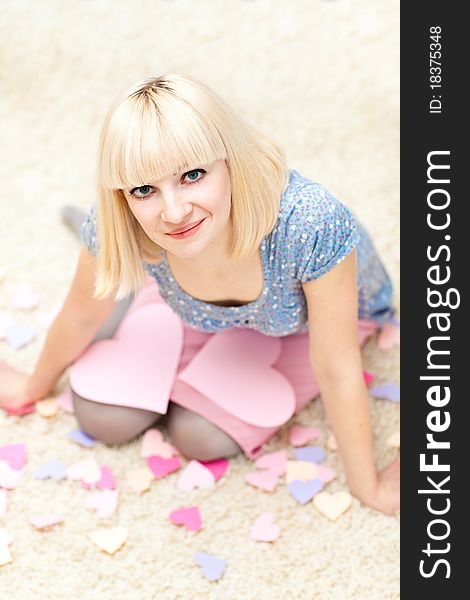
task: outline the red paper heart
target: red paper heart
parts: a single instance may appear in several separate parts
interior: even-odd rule
[[[95,342],[77,360],[70,369],[70,385],[77,394],[87,399],[107,404],[135,407],[166,414],[170,392],[174,382],[181,354],[183,341],[183,326],[179,317],[166,304],[147,304],[130,312],[124,319],[112,339]]]
[[[188,365],[179,373],[178,378],[238,418],[252,425],[263,427],[277,427],[286,422],[295,411],[295,393],[289,381],[272,366],[281,354],[281,343],[279,339],[261,334],[251,330],[228,329],[214,334]]]

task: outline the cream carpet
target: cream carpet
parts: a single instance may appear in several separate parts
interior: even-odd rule
[[[1,182],[0,267],[6,277],[0,287],[0,310],[8,310],[14,287],[23,281],[31,284],[41,298],[37,311],[14,313],[18,322],[35,325],[39,331],[36,341],[18,352],[0,341],[0,359],[30,372],[40,352],[46,333],[37,316],[63,301],[73,276],[80,243],[60,221],[59,206],[69,202],[87,208],[92,202],[95,155],[99,128],[108,104],[123,87],[144,77],[172,71],[191,74],[206,81],[258,128],[271,134],[286,150],[290,166],[323,184],[351,207],[370,230],[396,287],[396,304],[399,309],[399,9],[397,0],[224,0],[142,0],[20,1],[1,2],[0,35]],[[0,410],[0,444],[27,442],[28,470],[16,489],[8,493],[10,505],[0,524],[14,539],[11,550],[15,562],[0,568],[1,598],[96,599],[210,598],[219,599],[395,599],[399,597],[399,523],[397,517],[387,517],[360,506],[358,500],[337,523],[330,523],[310,504],[298,506],[283,482],[273,494],[258,491],[242,482],[251,465],[242,457],[231,460],[229,472],[210,490],[182,493],[175,488],[175,474],[154,484],[142,497],[125,486],[126,472],[143,464],[138,441],[113,449],[100,444],[90,451],[68,440],[68,433],[77,426],[73,415],[62,413],[50,421],[37,414],[9,418]],[[31,475],[36,466],[56,456],[68,465],[91,454],[115,471],[121,493],[119,509],[109,524],[126,526],[130,533],[126,545],[113,557],[102,552],[88,539],[91,532],[105,523],[83,505],[88,493],[75,482],[39,481]],[[399,404],[370,399],[379,466],[391,461],[395,453],[384,441],[399,425]],[[399,351],[381,352],[372,338],[364,350],[365,368],[378,375],[376,382],[399,381]],[[274,544],[255,543],[247,538],[253,521],[262,511],[272,511],[283,533]],[[167,522],[170,510],[197,503],[203,512],[204,530],[191,534]],[[200,550],[229,561],[224,577],[213,584],[205,579],[191,557]],[[38,532],[26,521],[30,513],[63,513],[66,521],[49,532]],[[290,423],[313,424],[327,431],[321,402],[315,401]],[[329,451],[326,465],[338,469],[339,477],[326,488],[330,491],[345,489],[344,476],[335,453]],[[270,450],[281,448],[287,427],[266,447]],[[55,391],[60,392],[67,382],[65,373]]]

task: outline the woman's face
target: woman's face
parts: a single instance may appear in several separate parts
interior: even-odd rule
[[[194,169],[176,174],[157,181],[139,182],[134,188],[125,188],[124,193],[130,209],[148,236],[159,246],[168,252],[184,259],[199,255],[204,249],[209,252],[217,247],[217,243],[230,233],[231,185],[230,174],[225,160],[218,160],[208,165],[194,165]],[[186,230],[186,233],[177,235],[176,231]]]

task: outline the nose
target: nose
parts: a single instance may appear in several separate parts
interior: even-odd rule
[[[163,208],[161,214],[161,218],[165,221],[174,224],[178,224],[184,221],[191,212],[192,208],[191,204],[187,202],[183,202],[173,190],[169,190],[162,192]]]

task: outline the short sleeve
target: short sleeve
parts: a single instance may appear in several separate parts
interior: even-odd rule
[[[294,240],[290,242],[291,250],[294,254],[294,263],[296,267],[295,277],[304,283],[318,278],[325,274],[346,258],[359,243],[359,235],[355,219],[350,210],[320,185],[316,185],[303,193],[303,197],[291,216],[293,222],[295,234]]]
[[[96,257],[98,250],[97,229],[96,206],[94,203],[90,209],[87,214],[85,219],[82,225],[81,234],[83,242],[91,253]]]

